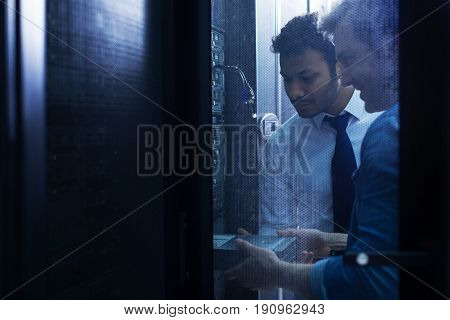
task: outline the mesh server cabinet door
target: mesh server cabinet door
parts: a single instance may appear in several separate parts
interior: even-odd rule
[[[18,58],[12,64],[18,70],[0,70],[5,84],[17,84],[17,88],[2,87],[1,98],[8,106],[8,112],[17,110],[17,142],[7,144],[6,131],[2,129],[1,151],[10,151],[8,157],[2,155],[1,191],[10,198],[0,202],[2,209],[0,220],[11,231],[1,233],[1,245],[9,251],[1,250],[2,272],[2,297],[20,299],[125,299],[212,298],[212,271],[211,174],[165,174],[162,170],[177,155],[165,154],[155,160],[155,141],[161,147],[167,142],[161,139],[162,129],[182,124],[195,128],[204,125],[211,133],[209,48],[210,4],[205,2],[130,0],[59,1],[55,0],[10,0],[7,4],[18,4],[10,12],[14,20],[8,28],[17,45],[9,54],[9,43],[1,48],[0,60],[7,65],[8,57]],[[7,43],[7,31],[2,24],[0,42]],[[207,146],[197,147],[196,152],[209,153]],[[6,7],[2,6],[0,13],[5,17]],[[7,97],[17,97],[17,101],[7,101]],[[5,170],[17,164],[17,170]],[[7,120],[2,112],[2,124]]]
[[[47,120],[47,187],[46,194],[47,260],[49,264],[106,230],[102,235],[67,258],[45,276],[46,293],[48,297],[65,298],[137,299],[161,298],[164,291],[163,228],[163,200],[157,196],[163,186],[161,176],[142,176],[140,170],[142,164],[137,156],[142,138],[139,128],[147,126],[161,126],[163,112],[157,105],[161,102],[160,73],[160,50],[156,34],[159,30],[157,8],[153,1],[136,0],[128,1],[56,1],[47,1],[47,29],[52,36],[47,36],[47,84],[46,88]]]
[[[16,93],[20,98],[16,105],[21,112],[22,141],[24,170],[19,174],[23,179],[21,191],[23,204],[17,211],[22,219],[14,229],[22,244],[19,250],[20,275],[7,287],[13,291],[7,298],[42,299],[141,299],[164,298],[164,209],[162,196],[163,180],[160,175],[142,176],[139,170],[139,128],[146,126],[160,127],[162,123],[161,96],[161,49],[159,33],[161,29],[161,4],[147,0],[115,1],[94,0],[90,1],[21,1],[15,16],[20,22],[11,28],[21,31],[17,51],[22,60],[18,62],[23,79]],[[32,86],[26,81],[31,74],[38,80]]]

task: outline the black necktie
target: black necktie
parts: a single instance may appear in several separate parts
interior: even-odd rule
[[[334,227],[334,231],[340,233],[347,232],[349,226],[351,213],[353,205],[355,191],[352,179],[352,175],[356,168],[356,161],[352,145],[346,131],[350,114],[346,113],[336,117],[326,116],[324,120],[328,122],[336,131],[336,144],[334,154],[332,161],[332,185],[333,197]]]

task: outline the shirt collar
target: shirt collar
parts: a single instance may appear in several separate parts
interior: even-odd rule
[[[364,115],[366,112],[364,108],[364,101],[361,100],[359,96],[359,91],[355,90],[349,102],[346,107],[342,112],[341,114],[345,112],[349,113],[356,118],[357,121],[361,120]],[[312,118],[313,122],[315,123],[316,127],[321,128],[324,119],[327,114],[322,112]]]

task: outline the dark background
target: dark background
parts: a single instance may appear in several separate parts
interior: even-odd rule
[[[400,135],[400,201],[400,241],[401,249],[407,251],[421,250],[430,254],[428,267],[419,269],[409,268],[412,273],[441,292],[449,296],[450,280],[449,276],[450,264],[450,238],[449,203],[450,127],[449,70],[450,6],[448,5],[400,36],[400,105],[401,118]],[[400,30],[404,30],[447,1],[418,1],[412,5],[407,1],[400,1]],[[441,296],[404,272],[401,275],[400,295],[405,299],[428,298],[441,299]]]

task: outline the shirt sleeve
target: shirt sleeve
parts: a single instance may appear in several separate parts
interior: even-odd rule
[[[326,289],[324,283],[324,274],[326,265],[329,259],[323,259],[314,264],[314,265],[311,270],[309,278],[310,286],[314,299],[318,299],[323,300],[327,299],[326,293]]]

